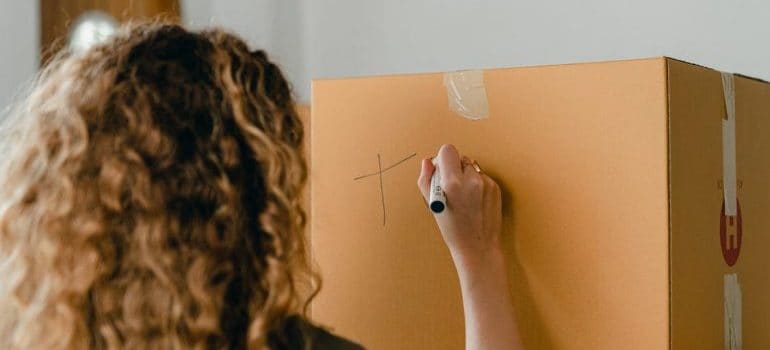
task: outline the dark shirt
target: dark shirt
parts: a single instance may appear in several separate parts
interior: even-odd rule
[[[308,340],[312,346],[308,349],[317,350],[364,350],[364,348],[360,345],[335,335],[325,329],[314,325],[299,317],[292,317],[287,323],[284,333],[288,344],[287,350],[302,350],[306,349],[305,345]]]

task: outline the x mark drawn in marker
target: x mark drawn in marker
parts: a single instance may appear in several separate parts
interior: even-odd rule
[[[378,152],[377,156],[378,162],[378,171],[373,173],[363,175],[353,178],[354,181],[360,180],[369,177],[374,176],[378,176],[379,180],[380,191],[381,197],[381,202],[383,222],[383,226],[385,226],[386,220],[386,215],[385,202],[383,180],[383,174],[388,171],[408,160],[416,156],[416,152],[391,165],[383,169],[382,164],[381,156]]]

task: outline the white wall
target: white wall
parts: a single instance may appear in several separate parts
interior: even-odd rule
[[[248,42],[253,49],[265,49],[271,58],[280,65],[287,77],[293,84],[298,98],[302,101],[309,101],[309,86],[310,82],[305,44],[306,35],[305,28],[305,16],[306,2],[302,0],[225,0],[217,1],[195,0],[181,0],[182,15],[187,25],[193,28],[199,28],[207,26],[218,26],[226,28],[235,32]]]
[[[39,64],[39,12],[38,1],[22,0],[4,0],[0,8],[0,119],[4,114],[6,107],[13,97],[18,95],[20,88],[33,79]]]
[[[311,74],[315,77],[326,77],[451,70],[455,69],[560,63],[667,55],[724,70],[734,71],[770,80],[770,2],[759,0],[728,1],[724,0],[607,0],[553,1],[545,0],[515,1],[507,0],[485,1],[436,0],[385,1],[338,0],[334,1],[307,1],[310,11],[309,31]]]
[[[667,55],[724,70],[737,72],[770,80],[770,2],[759,0],[647,0],[643,1],[611,0],[554,1],[549,0],[254,0],[181,0],[184,20],[193,27],[218,25],[231,28],[242,35],[252,46],[266,49],[282,66],[292,82],[301,101],[309,102],[311,78],[371,75],[572,62]],[[4,106],[21,84],[32,77],[38,65],[39,17],[38,0],[4,0],[0,6],[0,106]]]
[[[770,79],[770,2],[761,0],[577,0],[528,0],[283,0],[231,1],[225,6],[233,11],[212,11],[217,23],[232,26],[246,35],[269,42],[268,49],[275,47],[278,58],[284,60],[300,96],[305,99],[309,96],[309,77],[335,77],[452,70],[456,69],[561,63],[667,55],[724,70]],[[286,10],[271,13],[277,6]]]

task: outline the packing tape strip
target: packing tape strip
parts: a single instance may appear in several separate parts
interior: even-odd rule
[[[444,74],[444,82],[447,92],[449,107],[457,114],[467,119],[476,120],[487,118],[489,114],[488,102],[484,82],[483,70],[468,70],[466,71],[448,72]]]
[[[735,123],[735,100],[734,77],[731,73],[722,72],[721,74],[725,105],[726,109],[726,114],[722,121],[722,152],[723,174],[723,182],[725,213],[726,216],[733,216],[737,215],[737,181],[736,158]]]
[[[742,294],[737,274],[724,274],[724,350],[742,350]]]

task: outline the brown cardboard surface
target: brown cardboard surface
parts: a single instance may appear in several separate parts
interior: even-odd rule
[[[668,108],[665,58],[646,60],[491,70],[484,71],[490,107],[489,120],[469,121],[449,112],[441,74],[434,74],[314,81],[313,88],[311,197],[313,218],[311,227],[314,256],[323,276],[323,289],[313,304],[314,319],[373,349],[463,349],[463,324],[459,287],[451,259],[415,184],[419,170],[419,159],[431,156],[442,143],[453,143],[499,181],[504,191],[504,236],[513,296],[527,349],[667,349],[669,342]],[[411,155],[415,156],[381,174],[355,180],[358,176],[376,173]]]
[[[732,267],[728,266],[722,256],[719,233],[722,191],[718,184],[722,177],[721,122],[725,109],[720,75],[717,71],[669,59],[669,95],[671,156],[671,349],[724,349],[724,336],[723,275],[736,272],[743,292],[743,349],[770,349],[767,327],[770,323],[770,281],[767,277],[768,260],[767,253],[770,249],[770,216],[766,215],[770,204],[768,180],[770,175],[770,85],[744,77],[735,77],[736,111],[736,146],[737,176],[739,183],[738,195],[743,223],[743,242],[737,263]]]

